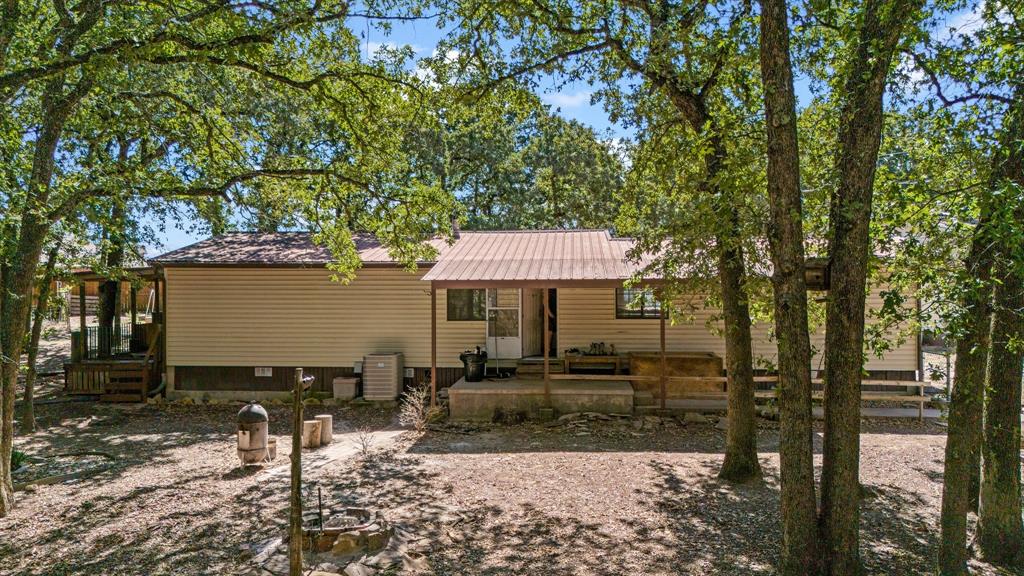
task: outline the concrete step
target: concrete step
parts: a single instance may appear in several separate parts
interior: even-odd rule
[[[652,393],[648,391],[634,391],[633,401],[634,407],[640,407],[655,406],[658,404]]]

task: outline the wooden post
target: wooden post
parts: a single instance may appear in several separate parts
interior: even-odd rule
[[[167,355],[167,332],[168,328],[167,323],[167,298],[166,277],[164,277],[162,282],[160,282],[161,287],[160,294],[160,310],[162,311],[161,320],[161,331],[163,335],[163,339],[161,340],[160,357],[159,363],[162,365],[166,363]]]
[[[918,404],[919,412],[919,422],[923,423],[924,417],[924,401],[919,400]],[[924,385],[919,385],[917,388],[919,397],[924,397]]]
[[[291,466],[291,479],[289,525],[289,576],[302,576],[302,521],[301,498],[301,461],[303,418],[303,405],[302,401],[303,387],[303,368],[295,368],[295,381],[294,379]]]
[[[666,409],[667,383],[666,337],[665,305],[662,301],[660,313],[660,361],[661,365],[660,376],[660,389],[661,399],[660,403],[662,411]]]
[[[120,346],[123,335],[121,327],[121,307],[122,303],[121,298],[121,285],[119,281],[113,297],[113,313],[114,317],[112,331],[111,355],[112,355],[116,346]]]
[[[437,406],[437,346],[436,342],[437,338],[437,321],[436,288],[432,282],[431,287],[431,404],[432,409]]]
[[[130,288],[131,312],[131,322],[133,331],[134,333],[134,327],[137,322],[137,300],[138,292],[137,288],[133,283]]]
[[[81,360],[85,361],[88,357],[87,327],[86,314],[86,284],[84,280],[79,285],[79,304],[80,338]]]
[[[550,316],[549,295],[549,289],[545,287],[543,290],[544,319],[542,327],[543,331],[543,360],[544,384],[545,406],[551,408],[550,374],[549,365],[550,334],[549,327]]]
[[[154,313],[159,313],[161,309],[160,294],[160,284],[158,278],[154,278],[153,286],[154,298]]]

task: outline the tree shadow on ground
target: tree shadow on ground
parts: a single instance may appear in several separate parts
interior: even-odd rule
[[[279,439],[279,457],[265,468],[239,468],[235,443],[235,415],[238,405],[150,407],[121,407],[99,404],[62,413],[63,423],[18,441],[35,455],[82,450],[97,450],[110,453],[118,459],[111,469],[76,483],[39,487],[35,493],[20,492],[13,515],[0,520],[0,567],[2,574],[33,575],[93,574],[116,575],[238,574],[249,568],[248,553],[239,546],[282,534],[287,518],[289,475],[273,473],[275,469],[288,467],[288,446]],[[334,412],[337,429],[382,427],[390,423],[392,412],[360,412],[334,408],[317,411]],[[289,434],[287,408],[271,408],[273,434]]]
[[[646,512],[637,517],[620,519],[616,527],[570,510],[556,515],[531,504],[507,504],[496,500],[462,501],[459,485],[451,486],[432,463],[438,457],[450,468],[493,454],[513,456],[499,459],[513,467],[516,458],[530,459],[530,453],[557,449],[555,441],[540,443],[514,430],[500,442],[491,438],[472,451],[448,444],[469,441],[456,436],[432,434],[413,443],[404,456],[392,455],[386,464],[365,463],[363,469],[351,471],[338,488],[362,504],[377,505],[436,540],[429,560],[437,574],[586,574],[604,576],[623,574],[773,574],[778,561],[781,532],[778,460],[764,449],[777,449],[777,437],[761,435],[763,480],[737,485],[717,479],[722,456],[706,438],[675,445],[676,452],[654,453],[646,466],[649,473],[622,471],[638,478],[635,493]],[[937,547],[935,516],[929,501],[906,486],[866,485],[863,504],[861,541],[866,574],[929,574]],[[587,438],[590,451],[601,452],[614,448],[607,440]],[[934,480],[927,470],[917,470],[924,490]],[[437,520],[443,515],[460,519],[452,523]],[[820,451],[820,435],[816,435],[816,445]]]

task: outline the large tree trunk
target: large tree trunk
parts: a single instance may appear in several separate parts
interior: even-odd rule
[[[33,313],[32,328],[27,353],[27,370],[25,380],[22,417],[22,428],[24,432],[31,433],[35,431],[36,426],[34,414],[34,385],[37,374],[36,363],[43,324],[46,318],[50,299],[50,288],[55,276],[56,265],[61,243],[58,240],[48,254],[44,273],[39,288],[38,300]]]
[[[761,477],[761,469],[757,453],[757,434],[753,374],[753,359],[750,326],[751,322],[744,280],[743,250],[739,247],[726,244],[719,248],[719,262],[725,332],[728,387],[727,433],[725,455],[719,477],[737,483]],[[719,243],[729,243],[730,239],[719,237]]]
[[[855,576],[861,572],[859,548],[860,502],[859,466],[861,382],[865,317],[866,285],[869,256],[869,230],[874,180],[883,121],[883,94],[893,55],[904,25],[917,0],[869,0],[864,6],[857,46],[844,86],[836,167],[838,183],[830,205],[830,291],[826,314],[825,371],[825,427],[821,486],[822,494],[819,520],[827,574]]]
[[[97,314],[98,328],[98,357],[110,357],[113,352],[114,341],[120,337],[120,281],[115,278],[102,282],[99,287],[99,298]],[[116,270],[124,265],[125,249],[123,231],[124,210],[120,202],[115,201],[111,211],[110,225],[105,232],[105,236],[110,244],[110,248],[104,256],[104,264],[108,270]],[[120,147],[121,162],[127,162],[127,147],[122,143]]]
[[[735,198],[720,184],[728,153],[715,114],[710,111],[704,87],[696,86],[663,56],[671,37],[667,33],[665,17],[674,8],[665,4],[650,13],[650,53],[646,65],[640,65],[631,58],[624,59],[623,64],[644,76],[664,93],[670,102],[695,133],[707,139],[709,148],[704,154],[705,174],[701,189],[713,198],[717,206],[716,214],[718,233],[716,237],[726,345],[726,366],[729,382],[728,422],[726,454],[719,477],[732,481],[742,481],[761,476],[756,451],[756,422],[754,406],[753,363],[748,302],[745,280],[745,262],[739,236],[739,215]]]
[[[1018,243],[1024,230],[1024,207],[1020,203],[1020,191],[1024,189],[1024,89],[1019,87],[1014,91],[1015,101],[1003,120],[1004,133],[997,156],[995,173],[1001,177],[995,182],[1000,198],[1016,199],[1001,207],[998,246],[994,271],[996,277],[990,352],[986,374],[987,385],[984,406],[984,434],[978,532],[978,542],[983,557],[995,563],[1024,567],[1024,526],[1022,522],[1020,473],[1022,368],[1024,361],[1024,253]]]
[[[1018,143],[1023,138],[1019,107],[1024,94],[1017,94],[1017,110],[1010,109],[1000,137],[999,147],[992,160],[990,189],[982,199],[979,220],[973,235],[970,251],[965,261],[965,269],[973,286],[968,287],[962,306],[966,315],[957,333],[955,380],[950,401],[949,426],[946,445],[941,523],[942,535],[939,556],[939,570],[945,576],[967,574],[967,512],[978,509],[980,485],[980,466],[983,437],[983,407],[987,379],[1001,378],[1000,369],[989,371],[989,355],[997,353],[994,346],[1005,347],[992,341],[992,328],[1006,333],[1012,318],[1004,318],[993,327],[992,309],[993,287],[990,281],[994,259],[993,251],[998,244],[997,230],[1000,226],[992,221],[999,208],[994,202],[992,193],[1014,179],[1021,182],[1024,159]],[[1007,361],[1006,357],[994,358],[994,365]],[[999,298],[1007,298],[1005,290]]]
[[[803,576],[817,573],[816,508],[814,480],[811,399],[810,352],[802,222],[802,204],[796,118],[796,106],[789,49],[789,32],[786,0],[761,0],[760,39],[761,72],[764,88],[768,148],[767,177],[770,206],[769,238],[772,261],[780,395],[780,468],[783,536],[780,572],[785,575]]]
[[[965,268],[976,284],[968,290],[962,303],[965,313],[962,324],[957,331],[955,378],[950,400],[945,457],[941,520],[941,540],[939,556],[939,570],[945,576],[967,574],[967,512],[976,508],[978,494],[972,487],[972,479],[978,475],[980,448],[982,440],[982,413],[987,355],[989,348],[992,291],[989,279],[991,267],[990,239],[987,234],[989,223],[987,208],[983,208],[981,216],[973,234],[970,252],[965,261]]]
[[[1021,385],[1024,350],[1021,345],[1024,334],[1024,284],[1019,268],[1019,263],[1004,260],[1005,264],[997,265],[999,281],[996,286],[984,414],[984,435],[978,531],[978,542],[982,557],[993,563],[1014,566],[1024,566],[1024,527],[1021,506]]]
[[[751,323],[745,279],[744,253],[741,245],[739,216],[733,197],[719,189],[718,195],[720,232],[717,236],[718,259],[726,346],[726,365],[728,377],[728,419],[725,457],[718,477],[735,482],[747,481],[762,476],[757,454],[757,434],[754,392]],[[726,153],[720,137],[713,137],[713,153],[708,158],[710,182],[716,182]]]
[[[64,94],[64,78],[59,76],[47,83],[46,94],[43,98],[43,123],[35,144],[32,171],[27,185],[27,199],[13,250],[0,295],[4,300],[0,320],[0,345],[5,353],[0,370],[0,386],[2,390],[0,405],[0,517],[7,516],[14,504],[14,498],[10,464],[13,447],[13,413],[18,371],[25,335],[25,321],[31,304],[32,290],[37,268],[51,223],[41,208],[47,206],[54,165],[55,151],[65,123],[73,107],[88,91],[91,83],[84,79],[68,94]]]

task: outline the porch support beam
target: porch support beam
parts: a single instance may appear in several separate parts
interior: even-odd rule
[[[437,404],[437,310],[436,297],[437,289],[432,283],[430,292],[431,296],[431,407],[434,408]]]
[[[666,348],[666,326],[665,313],[666,309],[663,301],[660,312],[660,319],[659,323],[660,329],[660,362],[661,366],[660,373],[660,405],[662,410],[666,410],[667,384],[667,371]]]
[[[137,288],[133,282],[130,286],[131,312],[131,320],[132,330],[134,333],[134,327],[137,322],[137,300],[138,292]]]
[[[550,329],[549,331],[550,322],[549,289],[545,287],[543,289],[543,297],[544,319],[542,324],[543,336],[543,358],[544,390],[545,406],[551,408],[550,377],[549,357],[550,343]]]
[[[79,285],[79,309],[80,339],[81,359],[86,360],[88,356],[87,330],[86,313],[86,282],[83,280]]]

